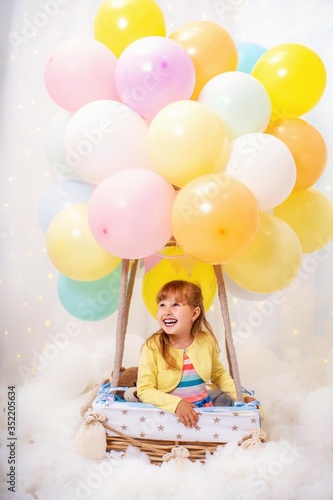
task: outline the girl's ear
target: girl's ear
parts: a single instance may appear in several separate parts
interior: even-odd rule
[[[195,307],[192,313],[192,322],[194,322],[199,316],[201,312],[201,311],[200,307],[196,307],[196,309]]]

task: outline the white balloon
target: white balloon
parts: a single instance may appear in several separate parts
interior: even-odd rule
[[[126,105],[113,100],[102,100],[89,103],[78,110],[70,120],[66,128],[64,138],[66,153],[66,162],[73,167],[76,172],[87,181],[96,185],[111,174],[123,169],[134,168],[152,168],[148,155],[147,142],[148,126],[144,119]]]
[[[250,133],[237,138],[229,145],[230,152],[227,163],[225,167],[225,172],[242,182],[250,189],[256,198],[261,210],[266,211],[275,207],[284,201],[291,193],[295,184],[296,178],[296,165],[292,154],[288,147],[279,139],[268,134],[262,133]]]
[[[251,75],[247,73],[236,71],[231,71],[217,75],[207,82],[201,91],[197,100],[207,105],[216,112],[224,124],[227,131],[230,142],[236,138],[242,135],[253,132],[263,132],[266,128],[270,120],[271,114],[271,103],[269,95],[265,87],[255,78]]]

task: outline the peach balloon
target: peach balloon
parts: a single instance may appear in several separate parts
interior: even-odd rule
[[[320,178],[326,166],[327,160],[327,149],[325,141],[319,131],[313,126],[302,119],[298,118],[286,118],[272,121],[266,131],[266,133],[275,136],[285,143],[291,152],[294,158],[296,166],[296,181],[292,192],[298,192],[309,188]]]
[[[223,27],[216,23],[209,21],[193,21],[183,25],[170,35],[170,38],[181,44],[192,58],[196,71],[196,84],[191,98],[196,100],[200,92],[203,87],[210,79],[219,74],[228,71],[236,71],[238,63],[238,53],[236,44],[231,36]]]
[[[174,203],[172,213],[172,222],[173,234],[181,248],[188,254],[199,261],[214,264],[222,264],[231,260],[239,255],[247,249],[255,239],[259,226],[259,206],[253,194],[243,183],[223,173],[200,176],[187,184],[179,192]]]

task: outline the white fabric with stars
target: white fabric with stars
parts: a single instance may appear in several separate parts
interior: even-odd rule
[[[255,407],[246,404],[235,407],[221,407],[201,408],[197,410],[199,417],[198,425],[191,429],[184,426],[175,414],[151,406],[138,403],[100,402],[97,397],[93,404],[93,410],[103,414],[107,417],[110,426],[131,437],[144,439],[211,442],[224,443],[241,439],[250,433],[250,429],[261,428],[260,413]],[[114,435],[108,430],[108,435]]]

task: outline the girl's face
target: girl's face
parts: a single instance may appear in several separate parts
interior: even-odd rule
[[[174,295],[171,295],[166,299],[158,303],[157,319],[160,327],[169,335],[174,335],[179,337],[189,335],[191,331],[193,323],[200,313],[200,308],[198,307],[194,308],[186,303],[178,301]]]

